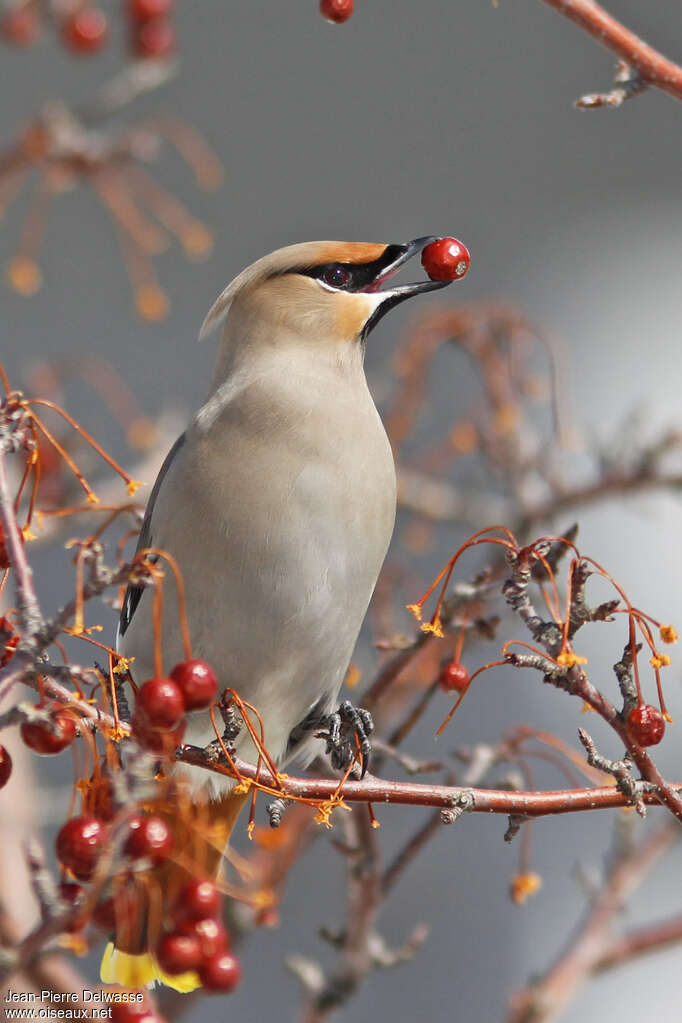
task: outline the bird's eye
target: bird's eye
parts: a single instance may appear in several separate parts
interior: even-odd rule
[[[346,268],[340,265],[333,265],[326,268],[322,275],[322,280],[331,287],[339,289],[344,288],[348,283],[350,279],[350,273]]]

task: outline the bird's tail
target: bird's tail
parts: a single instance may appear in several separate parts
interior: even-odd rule
[[[158,983],[172,988],[181,993],[188,993],[201,986],[198,974],[194,971],[172,976],[164,972],[151,953],[131,954],[122,951],[115,946],[114,941],[107,943],[100,967],[100,977],[103,983],[120,985],[126,988],[140,988]]]
[[[139,892],[131,899],[121,893],[120,898],[126,909],[117,915],[117,927],[112,939],[107,945],[100,965],[100,977],[103,982],[133,988],[159,983],[184,993],[190,992],[200,986],[198,974],[194,971],[172,976],[163,971],[149,947],[151,940],[149,922],[155,900],[145,891],[141,898]],[[186,854],[188,841],[194,846],[192,860],[200,865],[201,877],[213,879],[217,874],[223,853],[248,793],[229,791],[206,805],[207,828],[202,836],[194,828],[189,840],[186,826],[179,815],[169,821],[174,832],[176,852]],[[157,903],[155,915],[163,917],[172,899],[191,876],[186,867],[171,860],[157,871],[152,878],[155,890],[160,896],[160,911]],[[196,850],[198,840],[202,850]]]

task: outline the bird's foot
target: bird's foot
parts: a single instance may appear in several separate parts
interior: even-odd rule
[[[327,731],[317,733],[318,737],[326,739],[326,753],[331,755],[331,766],[339,770],[347,770],[359,752],[361,767],[361,778],[364,777],[369,765],[371,754],[371,745],[369,737],[374,731],[374,723],[370,712],[361,708],[357,708],[346,700],[341,703],[337,711],[329,715],[324,721]]]

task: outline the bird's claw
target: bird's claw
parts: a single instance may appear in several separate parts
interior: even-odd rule
[[[374,731],[374,722],[369,711],[354,706],[347,700],[341,703],[337,711],[329,715],[326,722],[328,730],[321,735],[326,741],[326,753],[331,755],[331,766],[339,770],[347,770],[359,751],[361,766],[361,778],[364,778],[369,765],[371,754],[371,745],[369,737]]]

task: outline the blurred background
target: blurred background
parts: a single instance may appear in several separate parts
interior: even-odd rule
[[[225,167],[224,187],[215,193],[200,193],[183,162],[169,150],[153,169],[154,176],[215,232],[215,251],[206,263],[189,263],[176,245],[154,262],[171,304],[169,318],[155,325],[137,319],[126,273],[107,214],[87,187],[60,196],[51,211],[41,255],[44,287],[29,300],[0,283],[3,364],[15,383],[34,359],[101,355],[121,374],[147,415],[189,415],[207,392],[216,342],[196,343],[198,327],[217,294],[242,267],[280,245],[315,238],[400,242],[425,234],[455,234],[472,251],[471,273],[445,293],[405,305],[384,320],[367,345],[367,372],[381,409],[394,389],[393,352],[419,308],[505,299],[549,333],[561,350],[559,388],[567,418],[565,464],[579,478],[598,439],[622,435],[624,444],[679,426],[682,226],[680,107],[661,93],[649,92],[616,110],[577,111],[571,102],[583,93],[610,88],[614,59],[538,0],[492,3],[397,0],[357,0],[354,18],[338,28],[320,18],[316,0],[259,3],[186,0],[175,5],[181,67],[177,78],[112,119],[122,126],[163,109],[189,121],[213,146]],[[543,889],[521,909],[506,894],[518,851],[503,842],[504,820],[472,816],[441,832],[403,878],[379,923],[388,943],[399,945],[422,920],[432,931],[413,963],[375,974],[338,1017],[343,1020],[504,1020],[508,994],[556,956],[586,905],[575,879],[575,868],[600,869],[614,821],[607,813],[544,820],[534,830],[533,867],[543,878]],[[342,926],[342,882],[338,857],[324,835],[293,871],[281,911],[281,927],[256,931],[242,950],[246,982],[227,1002],[193,1001],[182,1018],[196,1023],[224,1014],[243,1023],[298,1018],[299,990],[283,959],[293,953],[333,961],[316,936],[319,926]],[[680,626],[680,499],[662,494],[610,500],[554,523],[558,529],[579,518],[581,549],[609,567],[639,607]],[[74,60],[47,35],[34,49],[0,52],[0,145],[8,146],[48,98],[80,103],[120,67],[120,39],[94,60]],[[437,749],[495,740],[516,722],[554,731],[573,744],[581,718],[577,704],[520,672],[500,671],[482,676]],[[680,1020],[677,949],[588,983],[561,1019],[589,1023]],[[673,59],[682,54],[682,17],[674,4],[610,0],[611,12]],[[466,360],[450,348],[434,363],[434,397],[419,421],[424,437],[438,437],[439,420],[467,399]],[[67,386],[67,408],[113,453],[126,458],[124,437],[94,392],[76,380]],[[671,854],[628,910],[631,923],[663,916],[678,888],[679,853]],[[34,563],[46,608],[62,602],[71,570],[61,542],[36,550]],[[438,530],[437,543],[410,560],[414,600],[466,533],[454,525]],[[595,678],[615,699],[612,665],[627,637],[586,630],[583,646]],[[42,781],[40,810],[48,836],[66,813],[70,772],[66,756]],[[423,819],[422,810],[381,809],[378,840],[390,850]],[[8,264],[17,246],[27,199],[20,197],[0,224],[0,261]],[[443,696],[405,748],[424,757],[433,756],[433,732],[451,703]],[[679,742],[672,726],[656,758],[667,777],[680,778]],[[674,650],[666,688],[673,716],[681,716],[680,661]],[[379,659],[367,638],[355,658],[367,680]],[[496,656],[489,644],[464,657],[471,668]],[[97,953],[82,968],[95,980]]]

